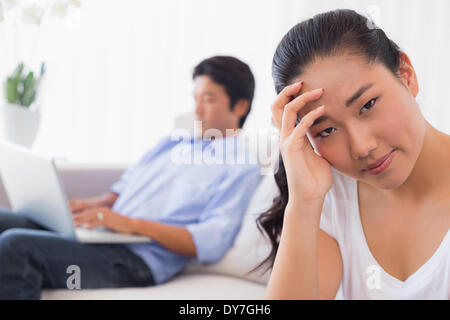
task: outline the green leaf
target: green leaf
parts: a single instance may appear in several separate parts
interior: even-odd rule
[[[35,101],[39,84],[42,77],[46,71],[45,66],[45,62],[42,62],[40,70],[39,77],[35,77],[32,71],[24,74],[25,67],[23,62],[20,62],[11,74],[7,79],[6,83],[5,88],[6,97],[9,103],[22,105],[23,106],[28,107]]]
[[[9,77],[7,78],[6,87],[6,96],[9,103],[13,104],[17,104],[19,99],[19,94],[18,90],[19,84],[20,79],[16,78]]]
[[[34,100],[35,96],[35,83],[34,74],[33,72],[29,72],[26,78],[22,80],[23,86],[23,92],[20,100],[22,105],[27,107],[31,105]]]
[[[19,63],[15,70],[13,72],[11,76],[13,78],[19,78],[23,75],[22,74],[24,67],[24,63],[22,62],[23,63]]]
[[[41,77],[45,74],[46,70],[46,67],[45,62],[42,62],[40,72],[40,77]]]

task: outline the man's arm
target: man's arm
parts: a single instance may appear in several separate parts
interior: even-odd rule
[[[73,218],[76,226],[91,229],[100,226],[104,226],[121,233],[136,234],[146,236],[156,241],[168,249],[176,253],[195,258],[197,255],[197,250],[193,239],[187,228],[149,220],[131,218],[114,211],[108,206],[90,208],[78,213],[74,214]],[[103,219],[98,219],[98,212],[103,213]]]
[[[104,207],[89,209],[73,216],[77,226],[83,226],[89,229],[102,225],[118,232],[137,234],[149,237],[159,243],[170,251],[193,258],[200,262],[212,263],[220,260],[232,244],[238,232],[252,195],[259,183],[261,178],[258,168],[249,169],[243,172],[232,172],[218,184],[216,192],[200,216],[199,221],[189,224],[184,227],[143,219],[131,218],[114,211],[110,208]],[[103,212],[103,218],[98,220],[98,212]]]
[[[158,222],[140,219],[130,219],[130,232],[146,236],[156,241],[168,249],[179,254],[195,258],[197,254],[195,244],[191,235],[187,228]]]
[[[118,197],[118,194],[114,192],[108,192],[106,193],[101,195],[93,198],[92,199],[96,206],[106,206],[111,208],[114,204]]]

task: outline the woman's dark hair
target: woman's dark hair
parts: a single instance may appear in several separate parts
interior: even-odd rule
[[[229,56],[215,56],[204,60],[195,67],[193,74],[193,79],[198,76],[205,75],[209,76],[216,83],[223,86],[230,100],[230,110],[233,110],[237,102],[242,99],[248,100],[249,106],[246,114],[239,119],[239,128],[242,128],[251,109],[252,100],[254,95],[255,83],[254,77],[248,65],[236,58]]]
[[[362,57],[369,63],[381,63],[398,78],[400,59],[400,49],[393,41],[389,39],[383,31],[375,26],[372,21],[352,10],[341,9],[319,14],[294,26],[282,39],[275,52],[272,65],[272,74],[277,94],[286,86],[293,83],[315,59],[348,53]],[[252,270],[252,272],[268,263],[266,271],[272,268],[277,252],[279,244],[279,239],[283,225],[284,212],[288,201],[288,188],[286,174],[281,155],[280,154],[278,171],[275,175],[275,180],[280,192],[279,196],[275,198],[272,207],[258,217],[257,222],[258,228],[270,238],[272,249],[268,257]]]

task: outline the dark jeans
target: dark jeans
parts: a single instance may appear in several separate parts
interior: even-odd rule
[[[12,213],[7,208],[0,208],[0,299],[39,299],[42,288],[60,288],[68,289],[78,288],[78,283],[80,289],[97,288],[140,287],[154,285],[154,281],[151,271],[142,259],[129,250],[125,245],[117,244],[84,244],[60,236],[56,233],[45,229],[28,219]]]

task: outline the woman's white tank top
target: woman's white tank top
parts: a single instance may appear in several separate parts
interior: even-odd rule
[[[450,235],[448,231],[437,250],[428,261],[404,281],[399,280],[386,272],[377,262],[373,256],[366,241],[361,221],[358,203],[357,184],[356,180],[341,174],[332,168],[334,182],[332,187],[326,195],[321,216],[320,228],[332,237],[338,242],[343,262],[343,277],[336,299],[450,299]]]

